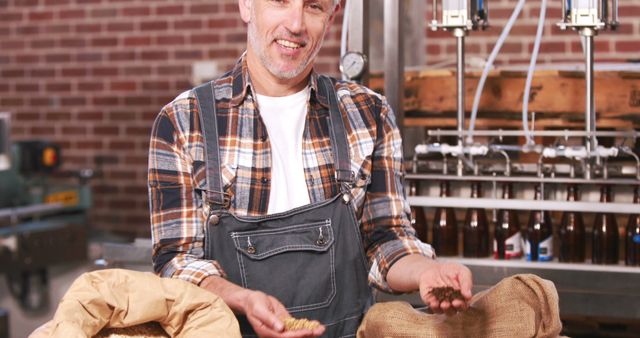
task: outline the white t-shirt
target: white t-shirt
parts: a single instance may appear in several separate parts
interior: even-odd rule
[[[310,89],[306,87],[303,91],[287,96],[279,97],[273,97],[257,94],[257,101],[261,117],[266,126],[270,141],[272,158],[271,179],[271,184],[268,209],[269,214],[282,212],[311,203],[305,179],[302,152],[302,141]]]

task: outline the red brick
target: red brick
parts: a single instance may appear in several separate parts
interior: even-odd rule
[[[45,31],[49,34],[65,34],[71,32],[72,27],[66,24],[56,24],[54,25],[50,25],[43,28],[43,31]]]
[[[4,107],[16,107],[23,106],[25,102],[23,98],[13,97],[6,97],[0,99],[0,105]]]
[[[82,67],[69,67],[67,68],[62,68],[61,75],[67,77],[82,77],[87,76],[88,72],[86,68]]]
[[[53,12],[49,11],[39,11],[35,12],[30,12],[28,15],[27,19],[33,21],[41,21],[50,20],[54,18]]]
[[[50,104],[50,99],[46,97],[33,97],[28,100],[28,105],[34,107],[42,107],[49,106]]]
[[[51,63],[61,63],[70,62],[71,60],[71,54],[59,53],[51,53],[53,54],[49,54],[45,55],[45,61]]]
[[[180,60],[185,60],[183,59],[191,60],[195,60],[202,59],[203,55],[203,51],[199,50],[177,50],[179,51],[175,51],[174,56],[175,59]]]
[[[166,5],[164,6],[159,6],[156,10],[156,14],[159,15],[164,15],[173,16],[182,15],[184,12],[184,6],[180,5]]]
[[[40,29],[38,26],[28,25],[26,26],[18,26],[16,29],[16,33],[19,35],[32,35],[40,33]]]
[[[94,140],[92,141],[87,141],[79,142],[76,144],[76,148],[82,150],[101,150],[103,149],[103,145],[101,141]],[[86,134],[86,130],[85,132],[82,134]]]
[[[95,33],[101,32],[102,28],[102,25],[98,23],[80,23],[82,24],[77,24],[75,27],[75,31],[82,34]]]
[[[55,134],[55,128],[50,126],[34,126],[29,129],[31,134],[35,135],[36,136],[51,135]]]
[[[115,96],[97,96],[99,97],[94,97],[92,100],[93,105],[98,106],[115,106],[121,104],[121,100],[119,97]]]
[[[212,44],[220,42],[220,35],[218,34],[196,34],[191,36],[189,40],[191,44]]]
[[[135,76],[148,75],[152,74],[152,68],[149,66],[128,66],[123,69],[123,73],[131,76]]]
[[[117,82],[112,82],[109,87],[110,90],[115,91],[134,91],[138,88],[136,82],[130,81],[115,81]]]
[[[619,52],[639,52],[640,50],[640,42],[636,40],[637,41],[616,41],[615,44],[615,50]]]
[[[79,136],[77,135],[83,136],[87,134],[87,127],[79,126],[63,126],[61,131],[64,135],[75,136]],[[87,141],[83,141],[85,142],[80,142],[85,144],[89,142]],[[78,148],[83,149],[83,148],[78,147]]]
[[[203,24],[202,20],[192,19],[194,20],[179,20],[174,22],[173,24],[173,28],[177,30],[198,30],[202,28]]]
[[[151,12],[150,8],[148,7],[127,7],[122,9],[122,14],[125,16],[149,16]]]
[[[142,60],[151,61],[155,61],[168,60],[169,56],[169,55],[168,51],[160,50],[158,51],[143,51],[140,53],[140,57]]]
[[[71,85],[68,83],[58,82],[54,82],[56,83],[50,83],[46,84],[45,89],[48,92],[70,92],[71,90]]]
[[[109,61],[116,61],[120,62],[125,61],[131,61],[135,60],[137,54],[133,51],[118,51],[116,52],[112,52],[108,54],[108,57]]]
[[[103,60],[103,54],[99,52],[81,52],[77,54],[76,55],[76,61],[81,62],[91,63],[92,62],[99,62]]]
[[[38,55],[32,54],[23,54],[19,55],[16,55],[15,59],[14,57],[14,62],[18,64],[25,64],[38,63],[41,59],[42,58]]]
[[[161,35],[163,36],[158,36],[155,43],[159,45],[180,45],[185,44],[185,40],[184,36],[174,35]]]
[[[80,111],[77,115],[78,120],[81,121],[99,121],[103,120],[104,115],[102,112],[96,111]]]
[[[26,73],[24,69],[20,68],[21,69],[8,69],[0,71],[0,73],[1,77],[6,78],[22,78],[24,77]]]
[[[21,12],[8,12],[2,11],[4,12],[0,12],[0,22],[6,23],[11,22],[21,22],[23,19],[23,13]]]
[[[113,22],[107,24],[107,31],[112,32],[124,32],[133,31],[134,29],[134,23],[130,22],[119,22],[113,23]]]
[[[40,87],[38,83],[21,83],[15,85],[15,91],[19,93],[32,92],[38,92]]]
[[[147,22],[142,22],[140,25],[140,29],[143,31],[163,31],[168,29],[168,25],[167,21],[149,21]]]
[[[131,136],[133,135],[146,136],[150,135],[151,131],[151,125],[147,126],[149,127],[127,127],[125,133],[127,135]]]
[[[97,135],[106,136],[110,135],[114,136],[119,135],[119,127],[115,126],[97,126],[93,127],[93,133]]]
[[[135,120],[135,114],[134,114],[130,111],[120,111],[118,112],[109,112],[107,115],[107,120],[112,121],[119,121],[117,122],[127,121],[127,122]]]
[[[86,42],[84,39],[80,38],[66,38],[60,40],[60,46],[64,48],[75,48],[84,47],[86,46]]]
[[[100,8],[98,9],[94,9],[90,11],[90,16],[96,18],[106,18],[117,17],[117,10],[114,8]]]
[[[171,89],[171,84],[167,81],[144,81],[142,84],[142,89],[145,91],[167,91]]]
[[[114,66],[100,66],[92,69],[92,74],[96,76],[117,76],[119,73],[119,68],[118,68]]]
[[[138,46],[146,46],[151,45],[151,37],[147,36],[129,36],[124,38],[123,42],[124,46],[129,46],[133,47]]]
[[[85,18],[86,14],[85,10],[83,9],[72,9],[68,10],[61,10],[59,13],[59,18],[62,19],[76,19]]]
[[[94,47],[113,47],[118,45],[118,38],[114,37],[101,37],[99,38],[92,38],[91,41],[90,45]]]
[[[48,112],[44,114],[45,116],[45,120],[52,121],[61,121],[59,120],[67,121],[71,120],[71,114],[67,112]],[[63,131],[64,134],[68,134],[66,133]]]
[[[18,50],[25,49],[26,45],[26,41],[22,40],[7,40],[5,41],[0,41],[0,49],[3,50]]]
[[[108,149],[111,150],[129,150],[137,148],[135,142],[127,141],[110,141],[109,144]]]
[[[46,48],[51,48],[55,46],[55,41],[50,39],[40,39],[36,40],[32,40],[30,43],[31,48],[37,49]]]
[[[87,99],[84,97],[63,97],[61,100],[61,105],[66,107],[71,106],[82,106],[86,105]]]
[[[220,7],[218,4],[208,3],[206,4],[202,4],[192,5],[190,9],[190,13],[193,14],[204,14],[217,13],[220,11]]]
[[[237,19],[233,18],[222,18],[220,19],[212,19],[208,21],[208,28],[230,28],[239,27],[241,21]]]
[[[152,103],[150,98],[147,96],[132,96],[128,97],[125,97],[124,100],[125,105],[130,106],[136,106],[149,105]]]
[[[32,122],[39,121],[41,118],[41,114],[40,114],[36,112],[21,112],[12,116],[14,117],[16,121],[25,121]]]

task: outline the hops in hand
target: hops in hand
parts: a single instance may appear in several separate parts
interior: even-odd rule
[[[315,320],[309,320],[305,318],[296,319],[292,317],[282,319],[285,327],[285,331],[292,331],[304,329],[314,330],[315,328],[319,327],[320,323]]]
[[[451,302],[456,299],[464,300],[464,298],[461,293],[460,290],[456,290],[451,287],[440,287],[436,288],[433,288],[430,293],[434,296],[435,296],[438,301],[439,302],[446,301]]]

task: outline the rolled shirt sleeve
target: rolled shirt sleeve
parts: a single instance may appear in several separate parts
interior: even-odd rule
[[[403,158],[401,137],[395,121],[395,117],[386,99],[382,98],[377,131],[377,136],[372,159],[371,181],[365,196],[361,221],[364,243],[370,263],[369,281],[374,287],[387,292],[394,292],[386,282],[386,276],[391,266],[401,258],[410,254],[418,254],[435,259],[435,253],[430,245],[422,242],[415,236],[415,231],[410,223],[410,207],[406,198],[403,186],[404,173],[402,165]]]
[[[149,149],[148,183],[151,227],[153,247],[152,257],[154,271],[161,276],[177,278],[199,285],[205,278],[212,275],[226,276],[217,261],[205,260],[203,247],[204,233],[201,195],[195,188],[192,156],[186,146],[188,141],[202,136],[189,121],[193,121],[192,98],[188,97],[178,98],[161,110],[153,125]]]

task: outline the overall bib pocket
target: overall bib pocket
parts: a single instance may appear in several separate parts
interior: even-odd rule
[[[276,228],[245,231],[238,231],[230,233],[236,252],[242,286],[249,289],[259,290],[273,296],[282,302],[289,312],[312,310],[328,306],[336,295],[334,230],[330,219],[319,221]],[[294,291],[303,289],[313,290],[313,293],[301,293]]]

